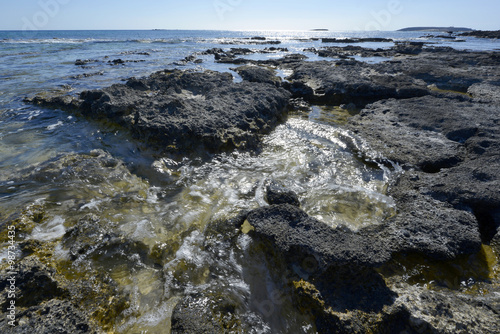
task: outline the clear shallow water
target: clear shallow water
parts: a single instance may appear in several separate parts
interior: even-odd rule
[[[0,220],[7,221],[11,215],[42,209],[46,217],[21,237],[51,242],[55,248],[54,261],[66,261],[70,253],[58,241],[84,215],[95,214],[106,228],[126,239],[140,242],[150,249],[171,249],[162,259],[162,267],[153,266],[133,252],[115,262],[96,255],[91,247],[74,265],[75,270],[99,270],[107,272],[131,301],[130,307],[117,317],[113,326],[118,332],[131,333],[168,328],[170,314],[179,298],[194,291],[209,291],[224,287],[236,298],[243,298],[249,325],[258,317],[266,324],[255,332],[314,332],[308,321],[290,309],[290,303],[276,301],[276,286],[263,258],[252,254],[252,240],[246,235],[239,236],[236,248],[220,248],[217,259],[203,248],[205,226],[211,221],[233,217],[241,210],[264,206],[264,183],[272,178],[280,181],[299,195],[304,211],[332,226],[345,225],[354,230],[368,224],[376,224],[394,213],[394,203],[385,193],[386,183],[392,172],[385,168],[365,164],[359,156],[374,154],[367,145],[337,126],[350,116],[336,110],[315,106],[310,114],[290,116],[288,121],[263,138],[263,149],[259,154],[237,152],[221,154],[205,161],[194,158],[161,155],[134,141],[117,129],[88,121],[66,112],[25,105],[21,99],[45,91],[71,93],[107,86],[133,76],[145,76],[163,68],[204,68],[231,72],[232,65],[216,64],[211,57],[203,57],[204,63],[181,66],[175,64],[188,55],[215,47],[245,47],[260,49],[271,45],[245,45],[245,38],[261,36],[282,41],[277,47],[287,47],[290,53],[303,53],[302,49],[326,45],[309,38],[334,37],[381,37],[418,40],[423,34],[386,32],[367,33],[300,32],[138,31],[42,32],[0,32]],[[441,42],[458,48],[496,49],[499,43],[486,40],[468,39],[461,43]],[[273,311],[270,315],[259,307],[263,301],[272,301]],[[107,63],[117,58],[133,62],[114,66]],[[85,66],[75,66],[76,59],[93,59]],[[259,58],[283,56],[279,54],[251,55]],[[362,43],[366,47],[378,47],[378,43]]]

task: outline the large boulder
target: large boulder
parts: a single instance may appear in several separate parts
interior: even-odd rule
[[[290,94],[283,89],[267,83],[246,81],[235,83],[231,74],[210,71],[200,72],[185,72],[177,70],[170,71],[166,70],[154,74],[147,78],[139,79],[132,78],[126,84],[116,84],[101,90],[85,91],[80,94],[79,98],[73,99],[66,97],[36,97],[30,100],[33,103],[52,107],[76,109],[84,115],[93,119],[100,119],[119,124],[130,130],[134,137],[165,149],[178,150],[193,150],[200,148],[217,151],[238,147],[253,149],[259,144],[259,134],[269,133],[283,118]]]

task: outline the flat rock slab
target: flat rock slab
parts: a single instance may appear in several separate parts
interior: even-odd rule
[[[367,140],[373,148],[382,153],[387,158],[395,162],[412,167],[418,167],[425,171],[434,172],[457,165],[473,152],[468,152],[467,145],[483,132],[495,131],[499,120],[499,109],[492,105],[475,103],[448,98],[440,98],[432,96],[398,100],[393,99],[381,101],[367,106],[360,114],[352,118],[348,126],[352,130]]]
[[[120,124],[131,131],[134,137],[160,147],[176,150],[194,150],[200,147],[212,151],[219,151],[237,147],[253,149],[259,144],[259,135],[267,133],[273,129],[283,117],[290,96],[289,92],[268,83],[246,81],[235,83],[230,73],[220,73],[211,71],[199,72],[170,71],[166,70],[152,74],[149,78],[137,79],[133,78],[124,84],[116,84],[101,90],[83,91],[77,99],[67,97],[47,98],[37,97],[31,100],[32,103],[54,107],[79,110],[83,115]]]
[[[396,74],[379,71],[372,65],[355,61],[337,62],[319,61],[317,62],[304,62],[294,68],[294,72],[288,79],[291,83],[290,90],[294,95],[316,103],[342,104],[351,103],[362,106],[375,101],[391,98],[405,98],[428,95],[429,92],[424,82],[415,79],[401,72]]]
[[[305,260],[318,261],[318,270],[323,270],[331,266],[339,266],[348,265],[373,267],[386,262],[390,259],[393,245],[390,245],[380,238],[376,237],[378,232],[376,228],[374,229],[367,228],[358,232],[354,232],[348,229],[340,227],[334,229],[323,223],[309,216],[303,211],[296,207],[289,204],[280,204],[253,210],[247,217],[247,221],[254,229],[253,233],[272,242],[278,248],[280,252],[286,255],[289,261],[301,263]]]
[[[494,100],[484,104],[474,100],[463,100],[456,98],[441,98],[430,96],[417,98],[398,100],[385,100],[369,105],[358,115],[352,118],[348,127],[368,142],[371,147],[385,157],[400,164],[408,172],[400,176],[390,189],[389,193],[397,202],[399,215],[394,219],[395,226],[409,236],[407,241],[402,242],[410,249],[421,249],[425,244],[429,252],[444,255],[445,259],[466,249],[477,249],[480,237],[487,244],[500,225],[500,216],[498,208],[500,204],[500,173],[500,110]],[[437,237],[430,242],[426,239],[429,235],[425,230]]]
[[[481,246],[480,226],[475,216],[468,210],[459,209],[445,200],[440,200],[435,198],[432,188],[435,184],[435,175],[412,171],[400,174],[389,188],[388,193],[395,200],[398,213],[385,222],[385,235],[389,243],[396,245],[398,252],[409,253],[418,253],[430,258],[441,260],[451,260],[461,255],[478,253]]]

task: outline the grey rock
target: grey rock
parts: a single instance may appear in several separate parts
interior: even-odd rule
[[[463,93],[467,93],[468,88],[474,84],[484,82],[482,81],[497,82],[500,78],[500,54],[497,52],[471,52],[440,47],[426,47],[419,53],[415,55],[407,55],[395,54],[394,61],[373,64],[372,66],[376,71],[389,74],[394,74],[403,73],[415,79],[424,81],[427,85],[435,87],[440,90],[445,90]]]
[[[398,252],[411,253],[418,253],[432,259],[453,259],[460,255],[477,253],[481,246],[481,237],[479,224],[474,215],[468,211],[455,208],[451,203],[435,199],[431,190],[434,183],[434,175],[420,172],[406,172],[397,177],[389,188],[388,193],[396,202],[398,214],[387,220],[385,230],[386,238],[391,239]]]
[[[88,317],[85,313],[79,310],[70,302],[65,300],[52,299],[47,302],[37,305],[21,311],[17,314],[18,322],[15,327],[11,326],[3,319],[0,320],[0,332],[7,334],[23,334],[27,333],[40,334],[62,334],[71,333],[79,334],[98,333],[89,322]]]
[[[175,70],[158,72],[145,79],[131,79],[125,84],[117,84],[101,90],[81,92],[79,99],[58,101],[50,99],[35,98],[32,103],[68,109],[76,109],[84,115],[93,119],[101,119],[119,124],[130,130],[135,137],[164,149],[179,151],[203,148],[213,151],[217,151],[239,147],[252,149],[258,147],[259,135],[267,133],[273,129],[283,117],[290,96],[287,91],[269,84],[244,82],[234,84],[232,76],[228,73],[219,73],[210,71],[200,72],[184,72]]]
[[[317,103],[325,103],[338,105],[352,103],[361,106],[378,100],[390,98],[405,98],[428,95],[427,87],[413,78],[403,73],[394,75],[376,71],[371,65],[358,62],[351,62],[347,65],[323,61],[317,62],[305,62],[296,67],[293,74],[287,79],[292,82],[290,89],[295,97],[302,97],[309,101]]]
[[[281,79],[274,74],[271,70],[264,68],[256,66],[242,66],[235,69],[234,70],[245,80],[250,82],[265,83],[277,86],[277,87],[281,86]]]
[[[266,186],[265,200],[271,205],[276,204],[289,204],[295,206],[300,207],[300,203],[297,194],[281,185],[281,184],[273,180]]]
[[[457,102],[453,100],[443,99],[428,96],[419,98],[400,100],[385,100],[369,105],[356,116],[352,118],[348,127],[359,134],[369,142],[372,148],[383,153],[384,156],[393,161],[404,165],[417,166],[425,171],[433,172],[456,165],[463,160],[465,149],[461,143],[476,132],[475,124],[468,122],[463,122],[461,117],[457,117],[457,112],[462,116],[466,116],[470,110],[462,111],[465,104]],[[473,108],[470,104],[466,106]]]
[[[456,333],[467,334],[472,333],[476,334],[491,333],[495,333],[500,331],[499,317],[498,313],[499,298],[490,292],[485,296],[480,296],[444,289],[430,289],[416,285],[409,285],[401,282],[394,284],[388,284],[400,295],[396,303],[411,311],[411,316],[408,322],[416,333],[437,333],[452,334]],[[498,289],[491,285],[492,290]]]
[[[254,227],[253,233],[264,240],[268,240],[291,262],[302,263],[304,259],[311,258],[319,263],[316,267],[319,272],[331,266],[340,266],[345,265],[373,267],[388,261],[392,253],[391,245],[376,237],[379,232],[376,228],[368,228],[355,232],[342,227],[334,229],[319,221],[309,216],[303,211],[296,207],[289,204],[281,204],[257,209],[249,213],[247,220],[250,225]]]
[[[472,85],[468,88],[467,93],[480,102],[493,103],[500,104],[500,84],[494,84],[486,82],[478,83]]]
[[[359,115],[352,118],[349,128],[369,142],[371,147],[386,157],[401,164],[405,169],[416,168],[426,173],[416,175],[418,182],[405,180],[408,176],[401,176],[402,190],[397,190],[398,186],[394,187],[394,194],[408,204],[408,210],[399,210],[403,215],[407,212],[431,212],[443,205],[448,207],[441,215],[446,222],[445,216],[452,217],[456,214],[444,214],[451,209],[464,211],[455,220],[469,226],[469,232],[463,234],[471,236],[471,212],[476,218],[483,242],[488,242],[493,236],[496,229],[500,224],[497,209],[500,204],[499,181],[500,156],[498,154],[500,147],[499,108],[494,104],[477,103],[455,99],[428,96],[414,99],[381,101],[366,107]],[[418,199],[406,199],[412,191]],[[471,238],[472,244],[477,244],[477,238]],[[418,204],[423,209],[409,208]],[[410,221],[416,218],[411,215],[405,219]],[[457,235],[458,240],[464,239]]]

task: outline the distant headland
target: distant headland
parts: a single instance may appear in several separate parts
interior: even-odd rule
[[[397,30],[399,31],[417,31],[436,32],[467,32],[472,31],[474,30],[470,28],[460,27],[410,27],[401,29]]]

